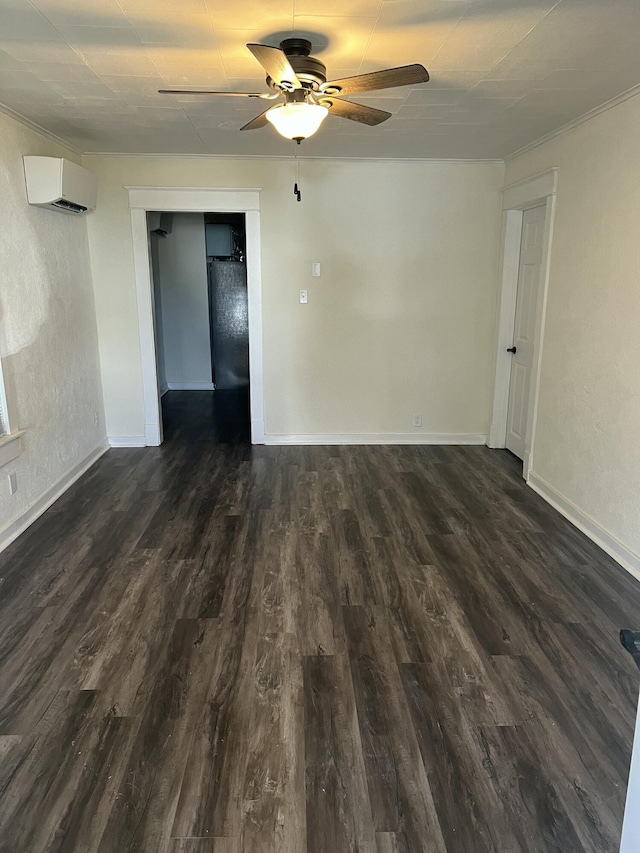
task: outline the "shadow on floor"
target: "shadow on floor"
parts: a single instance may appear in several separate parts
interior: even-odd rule
[[[162,398],[163,425],[165,442],[176,442],[185,441],[192,442],[203,441],[224,444],[250,444],[249,393],[249,388],[235,390],[197,391],[169,391]]]

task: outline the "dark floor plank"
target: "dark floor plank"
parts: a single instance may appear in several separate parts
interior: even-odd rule
[[[431,565],[434,559],[432,551],[428,544],[419,508],[414,506],[398,486],[392,489],[388,483],[380,497],[386,512],[393,521],[393,537],[397,543],[398,547],[408,561],[420,565]]]
[[[436,566],[414,567],[412,581],[425,616],[422,623],[424,647],[429,650],[428,660],[437,663],[446,674],[446,683],[458,682],[461,698],[473,712],[475,722],[490,722],[497,725],[512,724],[519,721],[521,713],[501,686],[490,666],[489,660],[467,616],[467,612],[456,598],[447,582],[446,572]]]
[[[190,561],[188,573],[188,583],[182,595],[181,612],[184,618],[218,618],[220,612],[228,578],[234,573],[236,562],[239,558],[239,538],[242,532],[239,516],[232,516],[215,513],[211,521],[206,536],[201,539],[200,553]]]
[[[392,833],[377,833],[376,838],[378,853],[410,853],[411,848],[408,845],[406,839],[402,834]]]
[[[583,767],[576,753],[569,756],[557,752],[558,744],[553,733],[530,726],[480,728],[475,731],[489,783],[498,792],[509,823],[523,851],[534,853],[541,849],[555,851],[587,851],[591,853],[616,850],[616,828],[605,804],[595,791],[593,783],[582,777]],[[536,768],[544,768],[541,774]]]
[[[298,632],[301,655],[331,655],[345,651],[344,631],[339,590],[336,569],[338,561],[335,551],[335,540],[329,535],[322,533],[309,534],[304,532],[296,536],[295,568],[297,572],[301,598],[298,622]]]
[[[241,853],[241,843],[239,838],[218,837],[205,839],[195,838],[172,839],[167,853]]]
[[[295,853],[306,848],[306,821],[304,787],[304,717],[302,663],[292,634],[265,635],[261,632],[253,672],[254,700],[250,719],[243,791],[243,817],[241,833],[242,849],[265,853]]]
[[[252,677],[258,642],[258,605],[261,600],[264,577],[262,558],[266,543],[261,535],[269,528],[269,520],[258,512],[244,520],[234,545],[234,570],[229,577],[220,617],[216,622],[214,647],[209,662],[210,670],[206,676],[201,705],[186,747],[188,772],[184,778],[171,831],[174,837],[240,836],[242,828],[242,807],[243,785],[251,717]]]
[[[501,799],[489,781],[475,742],[473,724],[468,720],[443,667],[433,664],[401,664],[401,672],[415,730],[447,851],[503,851],[523,851],[517,827],[510,826]]]
[[[429,627],[411,579],[412,575],[421,573],[421,567],[414,565],[407,566],[407,557],[400,552],[394,537],[375,537],[372,541],[376,563],[377,600],[384,605],[394,650],[395,657],[398,662],[424,662],[430,660],[433,650]]]
[[[83,667],[88,665],[96,646],[106,634],[112,613],[131,580],[126,572],[96,566],[85,569],[68,596],[66,605],[37,608],[38,618],[24,637],[20,645],[3,668],[0,677],[0,731],[7,733],[30,733],[38,729],[40,718],[60,689],[88,688],[83,682]]]
[[[185,564],[181,561],[166,561],[156,552],[141,551],[124,563],[122,574],[130,577],[130,583],[120,598],[108,624],[108,630],[98,638],[92,637],[93,627],[83,636],[84,643],[95,642],[95,648],[92,655],[85,655],[81,668],[81,687],[99,691],[98,707],[101,713],[122,716],[139,715],[143,713],[149,697],[155,688],[158,662],[162,660],[175,626],[180,589],[184,581]]]
[[[558,755],[570,755],[575,765],[577,758],[584,771],[590,775],[600,793],[621,824],[624,799],[621,795],[619,781],[627,773],[625,766],[630,758],[628,752],[619,748],[619,740],[608,724],[605,711],[591,704],[590,709],[596,711],[593,716],[584,714],[584,694],[576,695],[575,688],[558,677],[544,658],[524,656],[519,658],[496,658],[491,662],[505,690],[522,709],[521,719],[541,728],[555,741]],[[603,763],[602,754],[607,754],[607,761]]]
[[[485,654],[513,654],[526,651],[526,638],[519,622],[511,618],[510,611],[500,589],[477,556],[467,538],[463,536],[430,535],[427,540],[434,551],[436,564],[446,578],[452,595],[461,605],[472,630]]]
[[[337,656],[305,657],[303,664],[305,707],[305,756],[307,853],[350,853],[355,850],[365,853],[376,853],[376,844],[365,776],[363,759],[348,665]]]
[[[256,653],[257,635],[253,611],[246,611],[234,626],[220,621],[215,626],[216,637],[208,664],[200,706],[196,711],[185,746],[187,772],[181,780],[180,792],[171,826],[171,835],[175,837],[240,836],[242,825],[242,793],[251,718],[251,672]]]
[[[154,689],[150,696],[140,723],[140,729],[127,763],[125,771],[98,849],[98,853],[123,852],[153,849],[161,853],[169,848],[171,827],[181,788],[188,754],[187,747],[204,698],[202,676],[207,667],[209,644],[206,640],[207,621],[178,620],[172,633],[170,644],[165,657],[159,661]]]
[[[75,779],[65,772],[60,781],[60,793],[55,806],[50,809],[50,815],[56,817],[44,849],[58,853],[65,853],[70,850],[86,853],[97,850],[126,767],[126,763],[138,730],[140,721],[135,718],[105,717],[91,723],[88,731],[76,739],[73,745],[78,761],[82,760],[82,773]]]
[[[376,601],[376,589],[368,544],[364,537],[360,522],[355,512],[349,509],[340,511],[335,520],[332,533],[335,541],[335,549],[338,556],[338,577],[342,604],[369,604]]]
[[[399,672],[393,655],[383,609],[374,608],[345,607],[343,611],[361,737],[375,832],[401,833],[410,849],[418,853],[443,852],[445,848],[431,792],[412,726],[410,713],[404,696]]]
[[[65,836],[76,841],[81,833],[85,844],[92,836],[95,843],[100,839],[100,823],[108,817],[109,798],[102,759],[109,756],[115,759],[119,749],[126,756],[126,742],[129,731],[107,720],[97,725],[90,714],[97,695],[91,691],[61,691],[47,710],[46,723],[39,734],[23,739],[9,751],[0,765],[0,793],[3,799],[0,814],[0,851],[38,851],[62,850]],[[38,819],[24,821],[23,791],[28,791],[28,802]]]

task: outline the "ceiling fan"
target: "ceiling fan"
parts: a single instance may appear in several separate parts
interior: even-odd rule
[[[208,90],[158,90],[162,94],[176,94],[213,95],[274,100],[280,98],[284,100],[266,110],[239,130],[254,130],[271,123],[280,134],[299,143],[317,131],[324,118],[329,114],[372,126],[379,124],[392,116],[389,112],[345,100],[340,96],[427,82],[430,75],[421,64],[413,64],[335,80],[327,81],[325,64],[311,55],[312,43],[303,38],[287,38],[280,42],[280,48],[259,44],[247,44],[247,47],[267,72],[266,83],[273,91],[269,93],[249,93]]]

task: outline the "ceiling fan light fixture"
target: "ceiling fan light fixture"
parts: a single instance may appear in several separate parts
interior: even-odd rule
[[[300,143],[304,139],[308,138],[317,131],[329,112],[327,106],[305,102],[294,102],[276,106],[266,112],[265,117],[282,136]]]

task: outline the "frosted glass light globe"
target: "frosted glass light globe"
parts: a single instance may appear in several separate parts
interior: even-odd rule
[[[298,141],[307,138],[316,132],[328,113],[328,108],[324,106],[305,102],[289,103],[271,108],[266,114],[266,118],[283,137]]]

